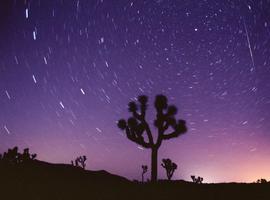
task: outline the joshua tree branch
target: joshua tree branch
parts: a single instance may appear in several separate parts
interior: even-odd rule
[[[180,135],[184,134],[187,130],[185,125],[185,121],[183,120],[178,120],[178,123],[176,125],[172,125],[172,127],[174,130],[172,133],[166,134],[163,133],[162,138],[163,139],[165,140],[180,136]]]
[[[152,146],[150,144],[146,142],[142,139],[136,138],[131,138],[133,139],[129,138],[131,140],[145,148],[149,148]]]
[[[159,129],[158,132],[158,137],[156,145],[158,147],[160,147],[163,139],[162,134],[163,136],[163,131]]]
[[[148,124],[145,119],[145,110],[143,113],[143,110],[141,115],[139,114],[135,111],[134,113],[133,111],[133,117],[134,117],[138,120],[143,124],[144,124],[145,130],[150,144],[153,144],[153,137],[150,129]]]
[[[128,128],[127,126],[125,130],[127,137],[127,138],[131,138],[132,136],[130,132],[129,126]]]
[[[157,144],[155,145],[160,146],[161,145],[163,138],[163,137],[165,130],[167,130],[169,126],[169,124],[167,121],[163,127],[158,129],[158,135]]]
[[[136,134],[134,133],[130,133],[133,131],[130,131],[130,130],[127,126],[126,131],[127,138],[136,143],[140,145],[145,148],[149,148],[151,147],[150,143],[145,142],[143,138],[144,137],[136,137]]]
[[[184,132],[175,130],[174,132],[168,134],[164,134],[162,135],[162,139],[166,140],[176,137],[181,136],[179,135],[184,134]]]
[[[163,128],[164,131],[168,129],[169,128],[169,124],[170,123],[166,122]]]
[[[145,129],[149,142],[149,144],[153,145],[154,144],[153,139],[153,137],[151,131],[147,122],[146,121],[142,122],[145,124]]]
[[[138,119],[140,122],[142,119],[141,115],[136,112],[138,111],[133,111],[132,113],[134,118]]]

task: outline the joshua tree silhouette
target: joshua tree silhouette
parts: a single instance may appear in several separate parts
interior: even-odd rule
[[[148,166],[146,165],[142,165],[143,172],[142,173],[142,184],[144,181],[144,175],[147,171],[148,170]]]
[[[163,164],[162,162],[161,166],[164,168],[165,168],[167,175],[168,180],[171,180],[172,177],[174,172],[177,168],[177,164],[173,163],[170,159],[162,159]]]
[[[163,95],[158,95],[156,96],[154,105],[157,113],[155,118],[154,124],[157,129],[158,135],[156,141],[155,141],[151,130],[148,122],[147,122],[145,117],[147,108],[148,97],[143,95],[138,97],[139,109],[137,103],[133,101],[128,104],[129,111],[133,115],[127,121],[124,119],[120,119],[118,122],[118,127],[126,132],[127,138],[132,141],[140,145],[145,148],[150,148],[152,152],[151,155],[151,181],[157,181],[157,170],[158,150],[161,145],[163,140],[166,140],[177,137],[186,132],[187,130],[184,120],[176,120],[175,116],[177,113],[177,108],[172,105],[168,105],[167,101],[167,97]],[[165,133],[170,127],[173,131],[169,133]]]
[[[86,156],[80,156],[76,158],[75,161],[75,165],[73,160],[72,162],[71,160],[71,163],[73,166],[80,167],[84,169],[85,169],[86,163],[85,163],[87,159]]]
[[[203,178],[199,176],[197,178],[193,175],[192,174],[191,178],[194,183],[196,183],[201,184],[203,180]]]

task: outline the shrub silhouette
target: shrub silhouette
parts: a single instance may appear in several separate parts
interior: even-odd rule
[[[161,145],[163,140],[168,140],[179,136],[183,134],[187,131],[186,124],[184,120],[176,120],[175,116],[177,113],[177,108],[172,105],[168,105],[167,101],[167,97],[163,95],[157,95],[155,99],[154,105],[156,110],[156,117],[154,121],[154,124],[157,129],[158,136],[155,142],[153,135],[148,122],[146,120],[146,113],[147,107],[148,97],[143,95],[138,97],[139,106],[134,100],[128,104],[129,112],[133,115],[127,121],[124,119],[120,119],[118,122],[118,127],[127,133],[126,134],[128,139],[140,145],[145,148],[151,148],[151,181],[157,181],[157,170],[158,150]],[[169,133],[164,133],[170,128],[173,131]]]
[[[142,165],[142,171],[143,169],[142,176],[142,184],[144,181],[144,175],[147,171],[148,170],[148,166],[146,165]]]
[[[12,149],[8,149],[8,151],[3,153],[3,156],[0,157],[2,158],[1,161],[4,164],[18,164],[20,162],[20,158],[21,156],[19,152],[18,154],[18,148],[17,146]]]
[[[166,171],[167,176],[168,180],[171,180],[172,177],[174,172],[177,168],[177,164],[173,163],[170,159],[162,159],[162,163],[163,162],[161,165]]]
[[[257,183],[267,183],[267,180],[262,178],[263,179],[259,179],[258,178]]]
[[[23,154],[21,156],[22,161],[26,161],[33,160],[38,156],[35,154],[31,154],[30,155],[29,150],[27,147],[25,150],[24,148]]]
[[[192,174],[191,178],[194,183],[195,183],[201,184],[203,182],[203,178],[199,176],[197,178],[193,175]]]
[[[29,148],[25,148],[22,154],[18,152],[18,147],[16,146],[12,149],[7,149],[9,150],[2,155],[0,153],[0,163],[7,165],[13,165],[21,163],[24,163],[35,159],[38,156],[35,154],[30,154],[29,152]]]
[[[80,167],[84,169],[85,169],[86,165],[86,160],[87,160],[86,156],[80,156],[76,158],[74,163],[74,161],[71,161],[71,163],[73,166]]]

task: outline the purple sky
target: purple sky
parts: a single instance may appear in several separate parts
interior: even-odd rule
[[[208,182],[235,181],[255,181],[259,178],[270,179],[270,32],[270,0],[250,1],[181,0],[183,1],[163,0],[144,1],[116,0],[0,0],[0,152],[17,145],[21,148],[30,147],[30,151],[38,154],[39,159],[47,161],[68,163],[78,155],[87,155],[87,169],[102,169],[130,178],[140,179],[142,164],[150,165],[150,152],[129,141],[116,125],[118,119],[128,117],[127,103],[141,94],[148,95],[151,103],[149,108],[153,114],[153,103],[155,95],[161,93],[167,95],[170,103],[175,104],[179,109],[178,117],[186,120],[189,132],[179,138],[164,142],[159,151],[159,159],[170,158],[179,165],[174,178],[190,180],[190,175],[200,175]],[[165,178],[164,169],[160,168],[158,177]],[[147,119],[153,120],[151,113]]]

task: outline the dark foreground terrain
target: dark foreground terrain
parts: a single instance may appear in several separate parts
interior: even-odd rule
[[[127,200],[134,199],[152,199],[157,200],[164,199],[199,199],[216,200],[220,199],[224,200],[235,199],[270,200],[270,183],[259,184],[196,184],[180,181],[175,181],[171,182],[165,181],[161,181],[155,184],[142,184],[132,182],[122,177],[110,174],[105,171],[89,171],[69,165],[59,164],[51,164],[35,160],[31,162],[7,167],[3,166],[0,167],[0,199],[7,200],[11,199],[28,200],[61,200],[92,199],[96,200],[103,199],[123,199]]]

